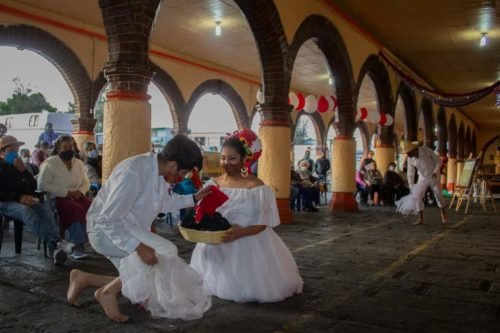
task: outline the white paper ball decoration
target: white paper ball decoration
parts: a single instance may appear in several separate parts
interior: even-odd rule
[[[317,101],[315,96],[313,95],[308,95],[305,99],[305,103],[304,110],[305,112],[311,114],[315,112],[317,107]]]

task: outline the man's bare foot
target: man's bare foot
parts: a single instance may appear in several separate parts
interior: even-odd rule
[[[117,299],[117,295],[107,293],[101,288],[94,293],[94,296],[103,308],[107,316],[112,320],[116,322],[123,322],[128,321],[129,317],[121,313],[119,309]]]
[[[70,305],[77,306],[81,306],[77,301],[78,296],[83,289],[87,287],[87,286],[84,280],[84,273],[77,269],[73,269],[70,273],[70,281],[67,293],[67,301]]]
[[[421,219],[417,220],[417,221],[412,224],[414,225],[423,225],[424,224],[423,220],[419,220]]]

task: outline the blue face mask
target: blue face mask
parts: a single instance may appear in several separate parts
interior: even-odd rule
[[[4,159],[7,163],[12,165],[13,164],[15,159],[19,157],[19,155],[17,151],[12,151],[6,154],[5,153]]]
[[[87,156],[90,158],[97,159],[98,157],[98,152],[97,150],[93,150],[89,152],[88,152]]]

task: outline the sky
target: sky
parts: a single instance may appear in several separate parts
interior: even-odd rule
[[[11,47],[0,47],[0,100],[4,101],[12,95],[15,86],[12,80],[16,77],[20,78],[22,83],[36,92],[41,92],[49,103],[60,111],[67,111],[68,103],[74,101],[72,94],[63,77],[56,67],[43,57],[34,52],[26,50],[21,50]],[[217,95],[207,94],[202,96],[193,109],[188,126],[192,131],[225,132],[233,132],[236,128],[236,122],[230,106],[224,99]],[[151,97],[150,101],[152,110],[152,127],[173,127],[172,117],[167,101],[155,84],[151,84],[148,93]]]

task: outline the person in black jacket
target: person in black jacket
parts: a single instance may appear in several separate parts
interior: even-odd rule
[[[321,154],[319,158],[315,161],[314,166],[314,170],[318,177],[321,182],[326,183],[327,181],[327,174],[331,167],[330,162],[326,157],[326,156],[325,152],[321,152]]]
[[[0,159],[0,214],[22,222],[42,238],[47,244],[49,252],[54,259],[54,263],[58,265],[63,264],[67,257],[66,252],[71,252],[73,245],[60,239],[58,229],[52,212],[49,207],[40,203],[35,192],[37,187],[37,183],[33,176],[26,168],[18,153],[19,147],[25,143],[20,142],[12,136],[5,136],[0,139],[0,152],[2,157]]]

